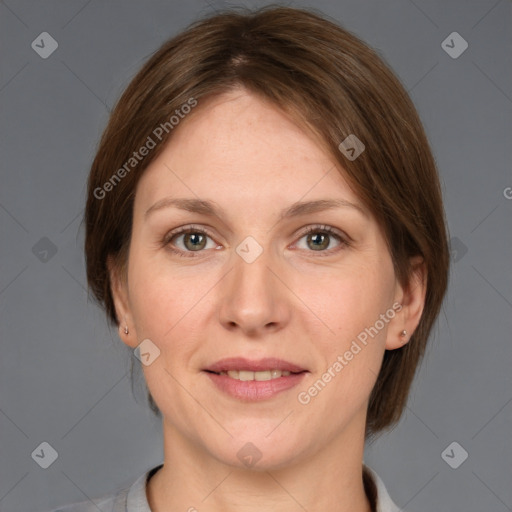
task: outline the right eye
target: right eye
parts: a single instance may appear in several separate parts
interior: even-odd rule
[[[170,251],[179,255],[179,256],[194,257],[193,252],[202,252],[203,249],[219,247],[217,245],[207,231],[202,228],[191,226],[180,228],[167,234],[163,242],[164,246],[168,247]],[[208,239],[209,237],[212,241],[212,246],[207,248]]]

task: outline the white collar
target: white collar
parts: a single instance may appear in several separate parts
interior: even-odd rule
[[[123,493],[118,495],[115,505],[114,512],[151,512],[147,499],[146,488],[148,478],[158,470],[163,465],[161,464],[151,469],[142,475]],[[399,507],[392,501],[386,488],[380,477],[372,470],[367,465],[365,467],[372,478],[377,490],[377,495],[376,512],[400,512]]]

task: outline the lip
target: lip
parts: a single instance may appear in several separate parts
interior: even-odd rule
[[[239,400],[247,402],[254,402],[271,399],[278,394],[297,386],[307,373],[305,370],[304,372],[292,374],[265,381],[241,381],[230,377],[226,375],[221,375],[210,372],[204,372],[219,390]]]
[[[241,370],[250,371],[254,371],[276,370],[287,371],[295,373],[304,372],[308,370],[297,365],[281,359],[275,358],[264,358],[256,360],[251,360],[241,357],[234,357],[220,360],[206,368],[205,371],[219,373],[222,371]]]
[[[284,360],[276,358],[265,358],[257,360],[249,360],[245,358],[237,357],[220,360],[206,368],[204,372],[218,389],[236,399],[247,402],[255,402],[269,399],[280,393],[290,389],[298,385],[309,371],[299,366]],[[265,381],[243,381],[232,378],[226,375],[218,375],[219,372],[231,371],[232,370],[258,371],[273,370],[278,370],[292,372],[288,375]]]

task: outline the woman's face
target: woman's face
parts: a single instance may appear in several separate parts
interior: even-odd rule
[[[403,292],[395,277],[391,258],[377,222],[341,176],[339,167],[317,144],[278,109],[241,89],[218,97],[198,107],[176,130],[170,142],[141,178],[136,193],[126,281],[114,289],[118,315],[131,331],[122,339],[134,349],[145,339],[141,349],[147,385],[163,415],[165,433],[220,461],[240,466],[257,463],[259,468],[278,468],[332,447],[363,439],[367,401],[376,379],[385,349],[392,349],[404,343],[399,334],[404,327],[404,311],[399,311]],[[327,209],[319,201],[337,203]]]

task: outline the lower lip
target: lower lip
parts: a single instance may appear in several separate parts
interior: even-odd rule
[[[279,393],[290,389],[298,385],[307,372],[298,373],[265,381],[243,381],[232,378],[226,375],[219,375],[214,373],[206,372],[208,376],[218,389],[235,398],[245,401],[260,401],[272,398]]]

